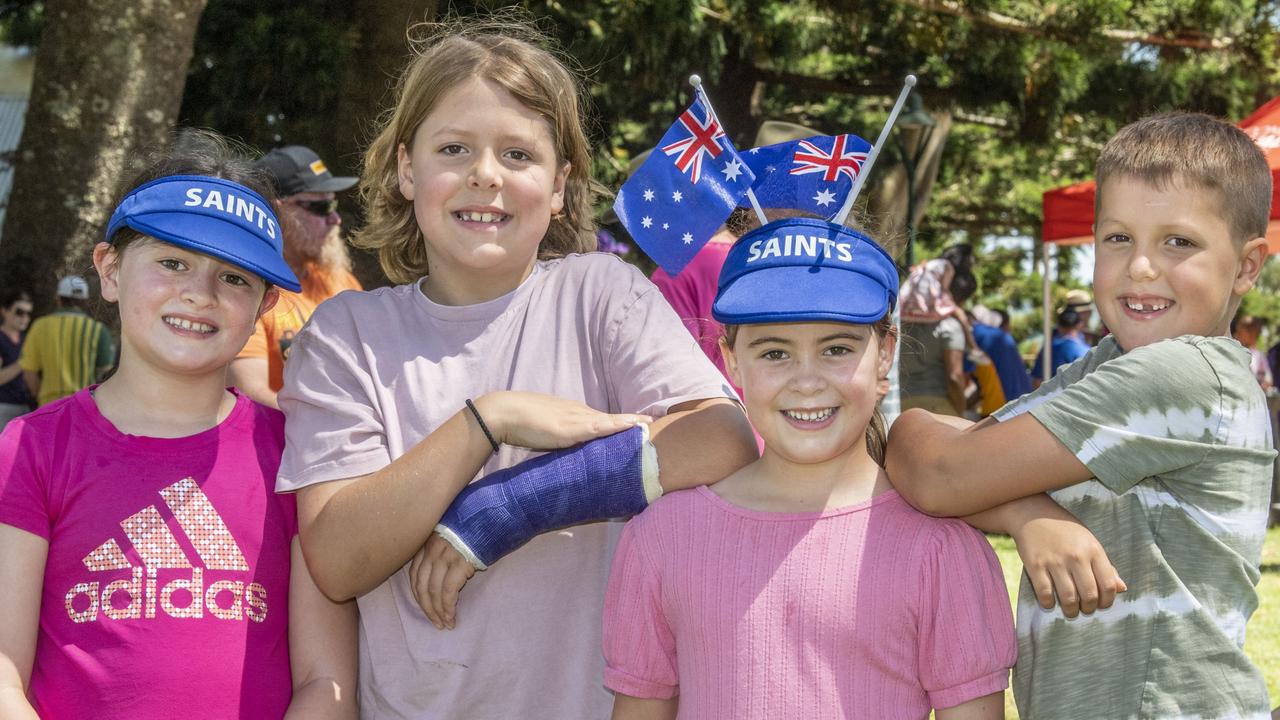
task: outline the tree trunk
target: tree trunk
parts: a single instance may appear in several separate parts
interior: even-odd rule
[[[759,76],[754,64],[744,51],[742,39],[735,33],[725,32],[726,53],[721,63],[718,86],[712,90],[717,113],[722,118],[731,118],[726,129],[737,147],[743,149],[753,147],[752,142],[762,119],[753,115],[753,111],[758,111],[758,104],[755,100]]]
[[[914,148],[921,130],[907,130],[901,127],[895,128],[886,142],[877,161],[878,170],[872,170],[879,181],[868,199],[867,214],[871,227],[884,242],[885,249],[901,264],[908,264],[905,251],[911,227],[918,230],[927,209],[932,187],[937,176],[943,151],[952,122],[951,113],[931,111],[930,115],[936,123],[929,136],[916,166],[913,181],[912,217],[908,223],[908,187],[906,166],[902,161],[902,148]],[[918,247],[914,253],[913,261],[920,261]]]
[[[24,285],[30,287],[39,307],[49,307],[58,275],[77,272],[94,281],[90,260],[91,248],[100,239],[120,185],[141,168],[138,163],[147,150],[168,141],[181,98],[198,22],[207,0],[48,0],[45,10],[46,25],[39,46],[24,131],[16,155],[14,183],[0,244],[0,286]]]
[[[374,123],[380,113],[389,108],[396,78],[410,57],[407,30],[413,23],[434,20],[438,11],[437,0],[366,0],[357,14],[359,39],[344,75],[335,118],[332,146],[335,150],[330,169],[337,175],[359,175],[364,150],[372,139]],[[354,271],[365,287],[376,287],[387,282],[373,253],[353,249]],[[354,191],[338,195],[343,202],[343,214],[360,224],[362,219],[357,195]]]

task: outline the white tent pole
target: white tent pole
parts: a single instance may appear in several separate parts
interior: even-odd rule
[[[1042,239],[1042,255],[1041,262],[1042,266],[1043,290],[1042,298],[1044,311],[1043,315],[1042,368],[1042,382],[1049,380],[1051,374],[1052,351],[1051,346],[1053,321],[1052,316],[1050,267],[1049,250],[1050,244]]]

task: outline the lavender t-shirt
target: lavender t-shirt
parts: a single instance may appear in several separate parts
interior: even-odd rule
[[[675,403],[733,394],[656,289],[638,271],[613,256],[593,253],[540,262],[517,290],[491,301],[469,306],[443,306],[429,301],[415,284],[337,296],[321,306],[293,343],[280,402],[287,416],[286,448],[277,487],[283,491],[374,472],[401,456],[461,408],[465,400],[498,390],[523,390],[575,399],[602,410],[662,415]],[[611,556],[621,523],[593,523],[542,535],[471,579],[460,597],[456,630],[436,631],[416,605],[405,568],[359,600],[361,631],[361,707],[364,718],[521,718],[525,720],[606,717],[612,700],[604,688],[599,619]],[[530,452],[505,446],[481,471],[487,473],[526,459]]]

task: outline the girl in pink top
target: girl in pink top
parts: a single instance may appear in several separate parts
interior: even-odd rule
[[[889,319],[898,286],[893,261],[866,236],[817,219],[790,219],[768,224],[739,240],[726,260],[713,313],[727,327],[722,346],[728,370],[742,388],[749,417],[765,440],[764,457],[713,485],[665,495],[627,525],[615,555],[603,616],[606,685],[616,692],[613,718],[684,718],[740,720],[755,718],[926,718],[933,709],[940,720],[1003,717],[1003,693],[1016,652],[1010,607],[998,562],[984,537],[961,521],[931,518],[912,509],[893,490],[881,466],[885,434],[876,408],[885,391],[895,342]],[[788,254],[759,252],[786,235]]]
[[[120,306],[121,354],[117,372],[105,381],[13,421],[0,438],[0,718],[355,718],[356,626],[354,607],[329,602],[313,583],[301,556],[293,498],[272,492],[283,444],[283,416],[227,388],[227,368],[278,294],[275,285],[297,290],[297,281],[282,257],[279,228],[264,185],[219,136],[192,131],[152,164],[120,201],[93,256],[104,299]]]

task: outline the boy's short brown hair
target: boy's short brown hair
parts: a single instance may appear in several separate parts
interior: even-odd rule
[[[1223,120],[1201,113],[1173,112],[1146,117],[1123,128],[1105,144],[1096,164],[1097,199],[1094,212],[1101,200],[1101,187],[1113,177],[1130,177],[1161,187],[1169,183],[1189,183],[1218,192],[1221,204],[1221,211],[1231,226],[1234,240],[1239,243],[1266,235],[1272,199],[1272,177],[1265,156],[1249,136],[1239,128]]]

